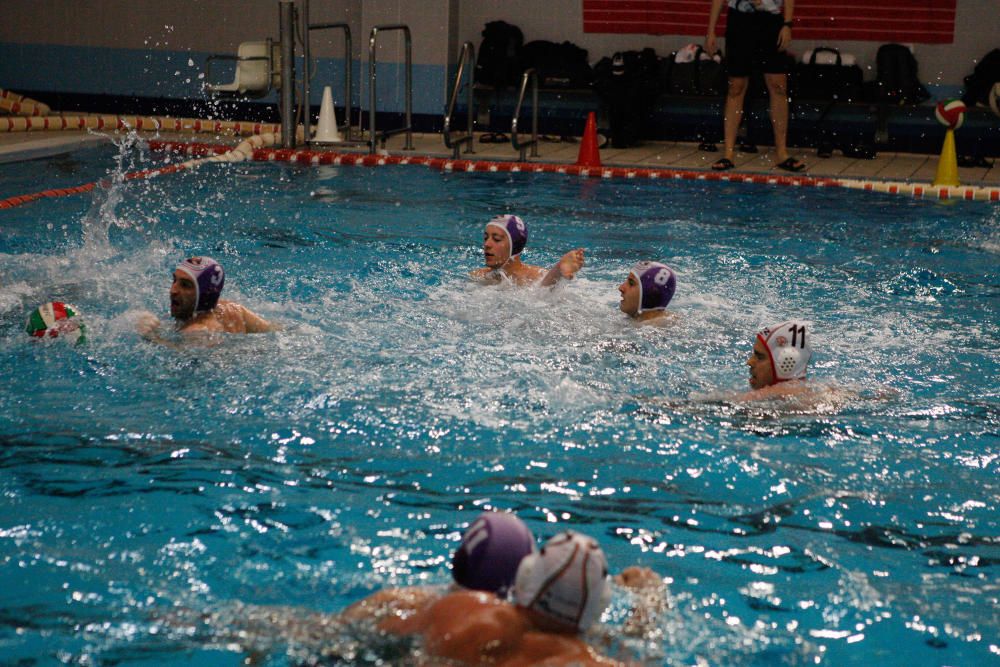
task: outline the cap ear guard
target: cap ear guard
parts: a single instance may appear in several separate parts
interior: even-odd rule
[[[561,624],[583,632],[597,621],[610,602],[611,592],[606,559],[599,545],[591,537],[570,531],[565,531],[547,541],[541,551],[525,557],[519,566],[515,583],[514,596],[517,605],[529,609]]]

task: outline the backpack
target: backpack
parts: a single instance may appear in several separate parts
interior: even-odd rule
[[[799,100],[848,102],[860,100],[863,86],[863,72],[857,64],[844,64],[839,50],[829,47],[818,46],[802,62],[795,65],[790,78],[789,88],[791,97]],[[832,61],[828,64],[821,60]]]
[[[930,94],[920,82],[917,75],[917,62],[911,51],[906,46],[899,44],[885,44],[878,48],[876,59],[877,69],[877,78],[870,86],[869,97],[872,102],[903,105],[920,103],[930,98]]]
[[[502,21],[493,21],[486,24],[482,34],[483,39],[477,55],[474,79],[475,83],[498,87],[517,86],[522,73],[520,64],[523,45],[523,34],[518,27]]]
[[[989,93],[994,84],[1000,81],[1000,49],[994,49],[983,57],[975,67],[973,73],[964,78],[965,91],[961,99],[970,107],[978,104],[987,105],[989,101]]]
[[[646,48],[640,51],[615,52],[612,57],[604,57],[593,67],[594,77],[593,87],[606,106],[612,147],[625,148],[636,145],[648,132],[654,102],[661,92],[660,61],[653,48]]]
[[[587,88],[593,80],[593,73],[588,62],[588,52],[567,40],[560,44],[544,40],[537,40],[525,44],[521,52],[522,69],[534,68],[537,72],[539,86],[543,88]]]

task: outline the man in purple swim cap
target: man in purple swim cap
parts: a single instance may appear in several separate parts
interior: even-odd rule
[[[236,302],[219,299],[226,279],[225,274],[220,264],[210,257],[196,256],[185,260],[175,269],[170,290],[170,314],[174,318],[176,330],[184,334],[203,333],[260,333],[273,331],[279,328]],[[149,312],[141,317],[138,326],[139,332],[144,337],[155,342],[167,342],[158,335],[159,320]]]
[[[483,253],[486,266],[471,273],[473,278],[488,283],[499,283],[505,278],[519,285],[532,284],[538,282],[543,286],[553,285],[562,279],[572,279],[584,264],[584,250],[579,248],[569,251],[552,268],[547,271],[541,267],[524,264],[520,257],[528,238],[527,226],[518,215],[501,215],[490,220],[484,228]]]
[[[665,309],[673,297],[676,287],[676,276],[672,270],[664,264],[651,261],[640,261],[633,266],[625,280],[618,288],[621,295],[619,309],[638,323],[643,324],[649,323],[659,325],[668,324],[673,314]]]

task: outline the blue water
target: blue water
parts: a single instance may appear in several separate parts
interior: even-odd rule
[[[304,168],[275,164],[209,165],[195,172],[122,183],[120,175],[164,159],[124,144],[41,161],[0,166],[0,197],[98,180],[112,181],[91,194],[41,201],[0,214],[0,647],[6,664],[238,664],[252,650],[259,664],[403,662],[377,640],[334,632],[318,637],[288,630],[387,585],[447,583],[449,557],[464,527],[483,507],[514,509],[542,539],[568,526],[599,538],[615,571],[642,563],[668,578],[671,606],[652,635],[612,642],[611,653],[646,664],[987,665],[998,657],[1000,404],[1000,208],[976,203],[942,204],[845,191],[678,182],[614,181],[545,175],[445,174],[419,167]],[[190,254],[211,254],[227,269],[226,295],[285,325],[281,333],[229,338],[216,348],[175,350],[146,343],[133,331],[137,314],[148,309],[167,320],[169,273]],[[755,330],[792,316],[814,321],[812,378],[853,396],[842,406],[806,411],[779,405],[737,406],[719,398],[747,387],[746,360]],[[546,265],[574,246],[585,247],[588,263],[578,279],[553,291],[476,286],[464,276],[480,264],[481,226],[492,214],[521,213],[531,229],[525,261]],[[680,277],[672,309],[682,317],[673,329],[636,328],[617,311],[617,286],[636,259],[666,260]],[[92,338],[84,348],[32,341],[20,330],[29,309],[56,298],[74,303],[87,316]],[[604,622],[614,635],[631,603],[620,590]],[[254,621],[256,611],[273,605],[288,624]]]

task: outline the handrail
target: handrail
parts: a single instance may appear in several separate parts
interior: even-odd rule
[[[280,96],[281,146],[285,148],[294,148],[296,140],[296,122],[294,111],[294,88],[295,84],[294,61],[294,5],[292,0],[279,0],[279,25],[281,61],[280,66]]]
[[[462,47],[457,72],[455,77],[454,84],[444,119],[443,137],[446,147],[452,149],[454,159],[458,159],[460,146],[466,142],[466,153],[474,153],[473,85],[472,79],[475,69],[475,49],[472,42],[465,42]],[[469,64],[469,81],[467,85],[467,133],[457,140],[453,142],[451,138],[451,120],[457,100],[459,89],[467,60]]]
[[[412,41],[409,26],[401,24],[374,26],[371,31],[369,42],[369,139],[370,154],[374,154],[379,136],[376,130],[376,48],[377,36],[380,31],[387,31],[400,30],[404,32],[405,50],[405,126],[392,130],[382,131],[381,140],[383,149],[388,137],[401,132],[406,132],[406,142],[403,150],[413,150],[412,132]]]
[[[314,30],[342,29],[344,33],[345,45],[345,84],[344,89],[345,123],[339,127],[344,131],[343,137],[345,142],[350,142],[352,129],[351,121],[352,101],[352,85],[353,55],[351,29],[349,23],[316,23],[307,25],[307,35],[304,41],[304,65],[303,98],[306,109],[305,118],[305,136],[306,144],[310,143],[311,132],[310,103],[310,43],[309,34]]]
[[[531,157],[538,157],[538,125],[537,121],[538,99],[538,80],[537,71],[533,68],[529,68],[523,73],[518,100],[513,116],[511,128],[511,143],[514,149],[520,152],[520,161],[526,161],[526,148],[531,147]],[[523,144],[519,141],[518,130],[518,123],[521,109],[529,80],[532,80],[532,140]]]

